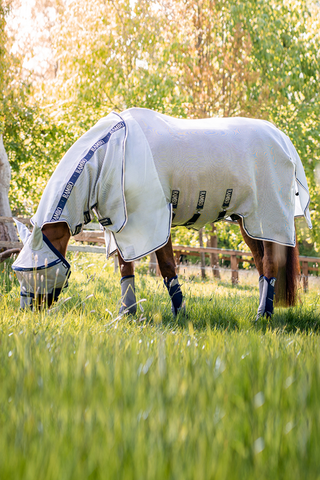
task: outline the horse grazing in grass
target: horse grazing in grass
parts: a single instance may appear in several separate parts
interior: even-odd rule
[[[216,118],[200,120],[176,119],[150,110],[134,108],[119,114],[113,112],[101,120],[78,140],[65,155],[47,184],[36,213],[32,220],[34,227],[32,234],[19,223],[18,227],[24,246],[13,266],[21,285],[21,307],[44,301],[49,305],[58,297],[70,274],[70,265],[65,259],[69,237],[78,233],[96,215],[105,233],[107,257],[118,250],[121,273],[121,312],[136,313],[136,303],[134,277],[134,261],[154,251],[171,300],[173,315],[184,309],[183,296],[176,273],[170,233],[171,226],[183,226],[199,229],[206,224],[228,217],[238,221],[244,239],[251,251],[259,274],[260,301],[257,316],[272,316],[275,284],[278,276],[278,300],[285,305],[294,305],[299,269],[294,220],[295,216],[304,216],[310,228],[309,193],[306,178],[300,158],[288,137],[269,122],[244,118]]]

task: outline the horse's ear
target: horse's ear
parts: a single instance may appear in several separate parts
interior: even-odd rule
[[[39,250],[42,248],[43,244],[43,236],[41,228],[35,223],[33,231],[31,235],[30,244],[31,249],[34,250]]]
[[[25,244],[30,236],[31,234],[31,233],[27,227],[22,223],[21,222],[14,218],[14,221],[17,227],[20,238],[23,244]]]

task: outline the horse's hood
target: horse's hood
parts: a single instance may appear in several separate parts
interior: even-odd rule
[[[60,293],[70,274],[70,265],[67,261],[55,248],[48,239],[44,236],[39,227],[35,225],[33,232],[28,235],[25,229],[21,230],[21,225],[18,225],[18,231],[21,232],[21,239],[25,242],[22,250],[12,266],[13,270],[15,271],[21,287],[21,307],[32,304],[32,300],[36,294],[54,294],[55,291]]]

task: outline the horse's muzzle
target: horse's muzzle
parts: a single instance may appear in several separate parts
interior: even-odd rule
[[[62,289],[55,289],[54,293],[46,294],[39,294],[35,296],[29,296],[25,294],[21,294],[20,299],[20,309],[29,309],[33,310],[48,309],[58,298],[60,294]]]

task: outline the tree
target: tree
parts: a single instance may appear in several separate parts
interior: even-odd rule
[[[223,116],[233,115],[252,116],[269,120],[290,136],[296,147],[304,165],[311,193],[311,214],[314,225],[319,225],[320,217],[319,185],[315,182],[314,171],[319,162],[319,135],[318,122],[320,106],[318,84],[320,73],[319,52],[319,5],[305,0],[298,2],[273,0],[266,2],[226,0],[222,2],[218,0],[186,0],[178,2],[169,0],[161,2],[168,13],[171,39],[169,53],[170,67],[180,71],[179,86],[188,116],[198,117],[218,115]],[[216,226],[220,239],[228,237],[237,240],[230,245],[237,248],[242,236],[235,234],[234,227],[221,223]],[[304,238],[317,247],[320,241],[320,230],[315,227],[311,233],[298,227],[299,239]]]
[[[11,211],[8,197],[11,175],[10,167],[2,139],[3,123],[3,113],[1,112],[0,121],[1,119],[0,130],[0,217],[11,217]],[[3,1],[0,4],[0,64],[3,68],[0,68],[0,92],[4,92],[6,88],[5,68],[8,63],[6,47],[5,43],[6,39],[5,34],[5,17],[7,8]],[[0,222],[0,241],[9,241],[13,242],[18,240],[17,235],[13,226],[12,223],[4,222]],[[0,247],[0,251],[7,249]],[[2,102],[3,104],[3,98],[1,98]]]
[[[0,216],[7,217],[12,217],[8,196],[11,176],[10,167],[2,139],[2,134],[0,134]],[[0,222],[0,241],[4,241],[13,242],[18,241],[17,235],[14,228],[13,224],[10,222]],[[2,249],[0,246],[0,252]]]
[[[272,121],[289,135],[301,156],[309,182],[312,200],[312,218],[316,227],[320,221],[320,191],[314,177],[314,171],[319,161],[319,135],[318,122],[320,106],[318,88],[320,72],[319,59],[319,5],[308,0],[271,0],[267,2],[228,0],[107,0],[76,0],[69,2],[62,0],[37,0],[35,6],[45,20],[36,27],[44,30],[39,37],[50,51],[50,65],[43,75],[32,75],[32,89],[25,92],[27,99],[17,116],[8,115],[6,143],[10,140],[9,158],[13,168],[14,197],[28,193],[34,204],[47,177],[68,145],[100,118],[114,109],[120,111],[131,106],[152,108],[168,114],[184,117],[223,116],[237,115],[258,117]],[[235,227],[216,224],[220,242],[228,242],[229,247],[239,247],[240,237]],[[320,244],[320,229],[316,228],[304,239]],[[17,165],[23,169],[24,179],[18,172]],[[27,49],[36,53],[36,44],[31,50],[28,43]],[[305,234],[299,228],[299,239]],[[20,144],[24,147],[15,153]]]

